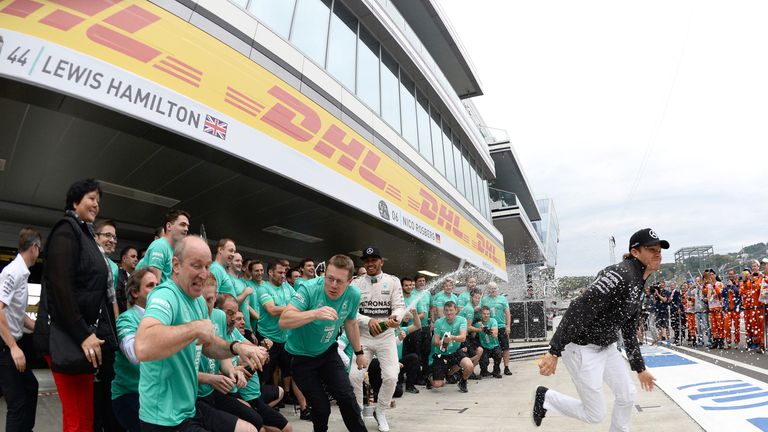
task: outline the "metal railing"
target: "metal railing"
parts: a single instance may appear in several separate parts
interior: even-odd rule
[[[491,187],[488,187],[489,193],[490,204],[491,210],[496,210],[513,207],[518,207],[519,205],[516,194],[511,192]]]

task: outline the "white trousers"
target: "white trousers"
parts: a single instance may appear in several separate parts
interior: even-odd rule
[[[382,384],[378,396],[376,409],[381,412],[389,408],[397,382],[399,371],[399,365],[395,334],[390,328],[385,333],[375,337],[371,336],[367,331],[362,331],[360,336],[364,354],[369,364],[374,354],[379,361],[382,373]],[[358,403],[362,408],[363,404],[363,387],[364,375],[367,369],[358,369],[353,361],[349,377]]]
[[[630,376],[627,362],[616,348],[616,343],[604,348],[594,345],[583,346],[570,343],[563,350],[561,360],[568,370],[579,395],[580,400],[549,389],[545,395],[544,408],[548,410],[592,424],[600,423],[607,414],[603,394],[603,381],[607,384],[615,396],[615,401],[609,430],[613,432],[629,431],[630,416],[636,393],[636,388]]]

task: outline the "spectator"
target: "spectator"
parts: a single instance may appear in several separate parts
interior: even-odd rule
[[[35,322],[26,315],[28,300],[28,284],[29,270],[36,262],[41,250],[41,235],[35,230],[27,226],[20,231],[19,238],[18,255],[0,272],[0,390],[4,396],[7,404],[6,431],[30,431],[34,428],[36,414],[38,383],[31,369],[27,368],[27,360],[24,353],[16,343],[23,335],[24,329],[33,330]]]
[[[728,274],[728,279],[722,292],[724,323],[726,344],[724,349],[730,349],[733,340],[733,349],[738,349],[740,342],[740,330],[741,298],[739,288],[739,283],[735,271],[731,270]]]
[[[84,179],[71,184],[66,196],[65,216],[55,224],[48,238],[42,280],[41,306],[35,331],[46,360],[52,368],[52,373],[61,402],[63,431],[93,430],[94,412],[93,371],[101,366],[103,350],[115,349],[116,341],[109,320],[106,289],[109,276],[109,269],[95,240],[92,225],[99,212],[100,186],[94,179]],[[84,357],[93,369],[85,373],[71,370],[63,370],[53,362],[48,342],[49,335],[47,325],[50,317],[50,328],[56,327],[56,333],[81,347]]]

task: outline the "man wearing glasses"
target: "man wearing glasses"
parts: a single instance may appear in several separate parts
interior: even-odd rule
[[[41,237],[38,231],[28,227],[21,230],[19,236],[19,252],[15,259],[5,267],[0,275],[0,388],[7,402],[6,431],[25,430],[33,430],[35,422],[38,390],[38,383],[31,369],[27,368],[25,354],[16,343],[23,335],[23,329],[34,330],[34,321],[26,315],[28,300],[28,278],[30,274],[29,268],[35,264],[41,249]]]
[[[362,432],[367,430],[361,416],[361,409],[357,402],[344,365],[338,353],[336,340],[342,325],[356,355],[357,369],[367,368],[367,361],[361,346],[357,315],[360,302],[360,293],[358,289],[350,285],[355,268],[351,259],[343,255],[335,255],[328,262],[325,275],[300,284],[295,294],[281,315],[279,321],[280,329],[293,329],[287,333],[285,349],[293,355],[292,366],[293,379],[312,407],[313,431],[326,432],[331,409],[326,391],[333,397],[339,407],[345,426],[349,431]]]

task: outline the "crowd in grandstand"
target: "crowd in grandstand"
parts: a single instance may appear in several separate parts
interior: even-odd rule
[[[101,189],[96,181],[88,179],[74,183],[67,192],[64,217],[55,224],[45,242],[37,231],[26,227],[19,235],[19,256],[3,270],[0,298],[0,384],[8,404],[6,431],[30,431],[35,423],[38,385],[17,342],[25,329],[34,331],[36,349],[50,366],[62,407],[62,420],[64,431],[101,430],[156,431],[176,430],[245,431],[292,431],[292,425],[280,410],[292,404],[300,419],[312,421],[314,431],[326,431],[332,402],[337,405],[347,430],[366,431],[364,414],[374,418],[380,431],[390,430],[386,416],[394,398],[455,383],[460,392],[469,392],[468,381],[509,376],[509,304],[493,281],[480,290],[474,275],[459,282],[446,277],[433,293],[428,290],[426,276],[398,277],[383,272],[384,256],[374,245],[362,249],[362,268],[344,254],[292,263],[283,258],[266,262],[242,256],[232,238],[220,239],[212,252],[207,240],[188,233],[192,215],[180,210],[171,210],[145,252],[131,246],[122,248],[119,264],[107,257],[116,250],[119,227],[115,222],[98,218]],[[41,298],[36,321],[27,317],[27,276],[40,255],[44,259]],[[460,296],[453,292],[457,282],[467,284]]]
[[[764,258],[762,272],[760,262],[754,259],[747,268],[728,270],[724,281],[713,268],[704,270],[701,275],[685,280],[678,289],[676,282],[661,282],[646,287],[643,299],[643,308],[646,319],[641,322],[638,331],[638,337],[642,343],[648,330],[652,344],[686,344],[714,349],[745,349],[749,352],[765,354],[765,321],[768,302],[768,258]],[[745,337],[743,346],[741,335],[742,323]]]

